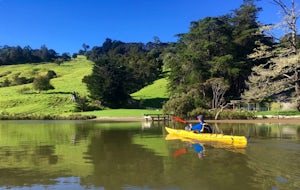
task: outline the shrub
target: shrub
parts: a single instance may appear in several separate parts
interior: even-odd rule
[[[39,76],[35,78],[33,82],[33,86],[35,90],[42,91],[46,91],[51,89],[55,89],[54,88],[50,83],[50,79],[46,76]]]
[[[9,87],[11,84],[11,82],[6,78],[3,82],[1,86],[4,87]]]
[[[254,112],[245,111],[229,110],[223,110],[220,114],[218,118],[219,119],[253,119],[256,117]],[[189,113],[189,118],[191,119],[195,119],[197,115],[202,115],[207,119],[214,119],[216,114],[218,110],[209,110],[201,108],[197,108],[190,112]]]
[[[163,113],[173,114],[180,117],[187,117],[188,115],[189,110],[195,109],[194,108],[194,103],[193,98],[192,98],[189,96],[182,96],[184,97],[180,97],[171,99],[164,104],[163,107]]]
[[[215,115],[215,111],[208,110],[208,109],[201,108],[197,108],[188,113],[188,117],[191,119],[197,119],[195,118],[199,115],[203,115],[205,119],[213,119]]]
[[[82,96],[82,97],[78,95],[76,98],[76,110],[74,111],[88,111],[89,109],[89,101],[86,96]]]

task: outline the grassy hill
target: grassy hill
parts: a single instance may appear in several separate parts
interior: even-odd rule
[[[75,91],[82,96],[89,95],[86,86],[82,81],[83,77],[91,73],[93,63],[85,58],[84,56],[79,56],[74,60],[58,65],[54,63],[34,64],[28,64],[4,66],[0,66],[0,82],[4,82],[6,80],[13,81],[14,76],[19,73],[19,77],[31,78],[40,75],[45,75],[49,70],[53,70],[57,74],[57,78],[51,79],[51,84],[56,88],[52,90],[39,92],[33,89],[32,83],[7,87],[0,87],[0,113],[4,113],[6,112],[14,114],[20,114],[63,115],[72,113],[75,107],[75,103],[71,102],[71,93]],[[161,106],[161,102],[167,99],[166,86],[167,82],[166,79],[160,79],[147,87],[142,89],[136,93],[132,94],[133,98],[140,100],[143,105],[156,108]]]
[[[167,84],[167,80],[166,78],[162,78],[157,80],[152,84],[147,86],[136,92],[130,95],[135,99],[140,100],[141,104],[145,107],[152,108],[160,108],[162,107],[162,103],[168,99]]]
[[[5,66],[1,66],[0,77],[1,75],[0,82],[6,79],[13,80],[13,76],[19,72],[21,78],[23,76],[28,78],[40,75],[45,75],[48,70],[52,70],[57,74],[57,78],[52,79],[51,83],[56,89],[39,93],[33,89],[32,83],[21,85],[0,88],[0,110],[3,112],[16,113],[14,114],[23,113],[54,114],[61,114],[71,112],[74,108],[75,104],[70,101],[71,93],[75,91],[82,95],[87,95],[87,88],[82,82],[82,78],[90,73],[92,68],[92,62],[87,60],[84,56],[79,56],[77,59],[58,65],[54,63],[36,64],[29,64]]]

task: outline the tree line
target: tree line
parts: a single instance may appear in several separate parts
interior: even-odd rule
[[[5,45],[1,47],[0,48],[0,65],[24,64],[27,63],[39,63],[43,62],[60,61],[68,61],[72,58],[71,57],[68,53],[64,53],[60,56],[56,51],[52,49],[48,49],[45,45],[42,45],[40,49],[33,49],[29,46],[26,46],[23,48],[19,46],[11,46]]]

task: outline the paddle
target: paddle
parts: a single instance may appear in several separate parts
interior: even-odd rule
[[[188,122],[178,117],[174,116],[173,115],[173,119],[179,122],[186,124]]]
[[[178,117],[174,116],[173,115],[173,119],[177,121],[188,125],[185,127],[188,128],[186,127],[191,128],[191,124],[184,120]]]

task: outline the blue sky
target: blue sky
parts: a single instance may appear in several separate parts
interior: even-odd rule
[[[220,16],[229,13],[242,4],[243,0],[0,0],[0,46],[6,45],[13,46],[19,45],[22,47],[28,45],[34,49],[40,48],[42,45],[46,45],[49,49],[53,49],[58,53],[68,52],[72,54],[77,52],[81,49],[83,43],[93,46],[101,46],[104,40],[108,38],[125,42],[141,42],[145,43],[153,40],[154,35],[159,37],[162,42],[174,42],[178,39],[174,35],[181,33],[188,33],[191,21],[196,21],[208,16]],[[262,0],[256,4],[264,9],[259,15],[258,20],[263,23],[277,23],[281,18],[278,14],[279,8],[270,2],[272,0]],[[283,0],[283,2],[290,3],[290,0]]]

